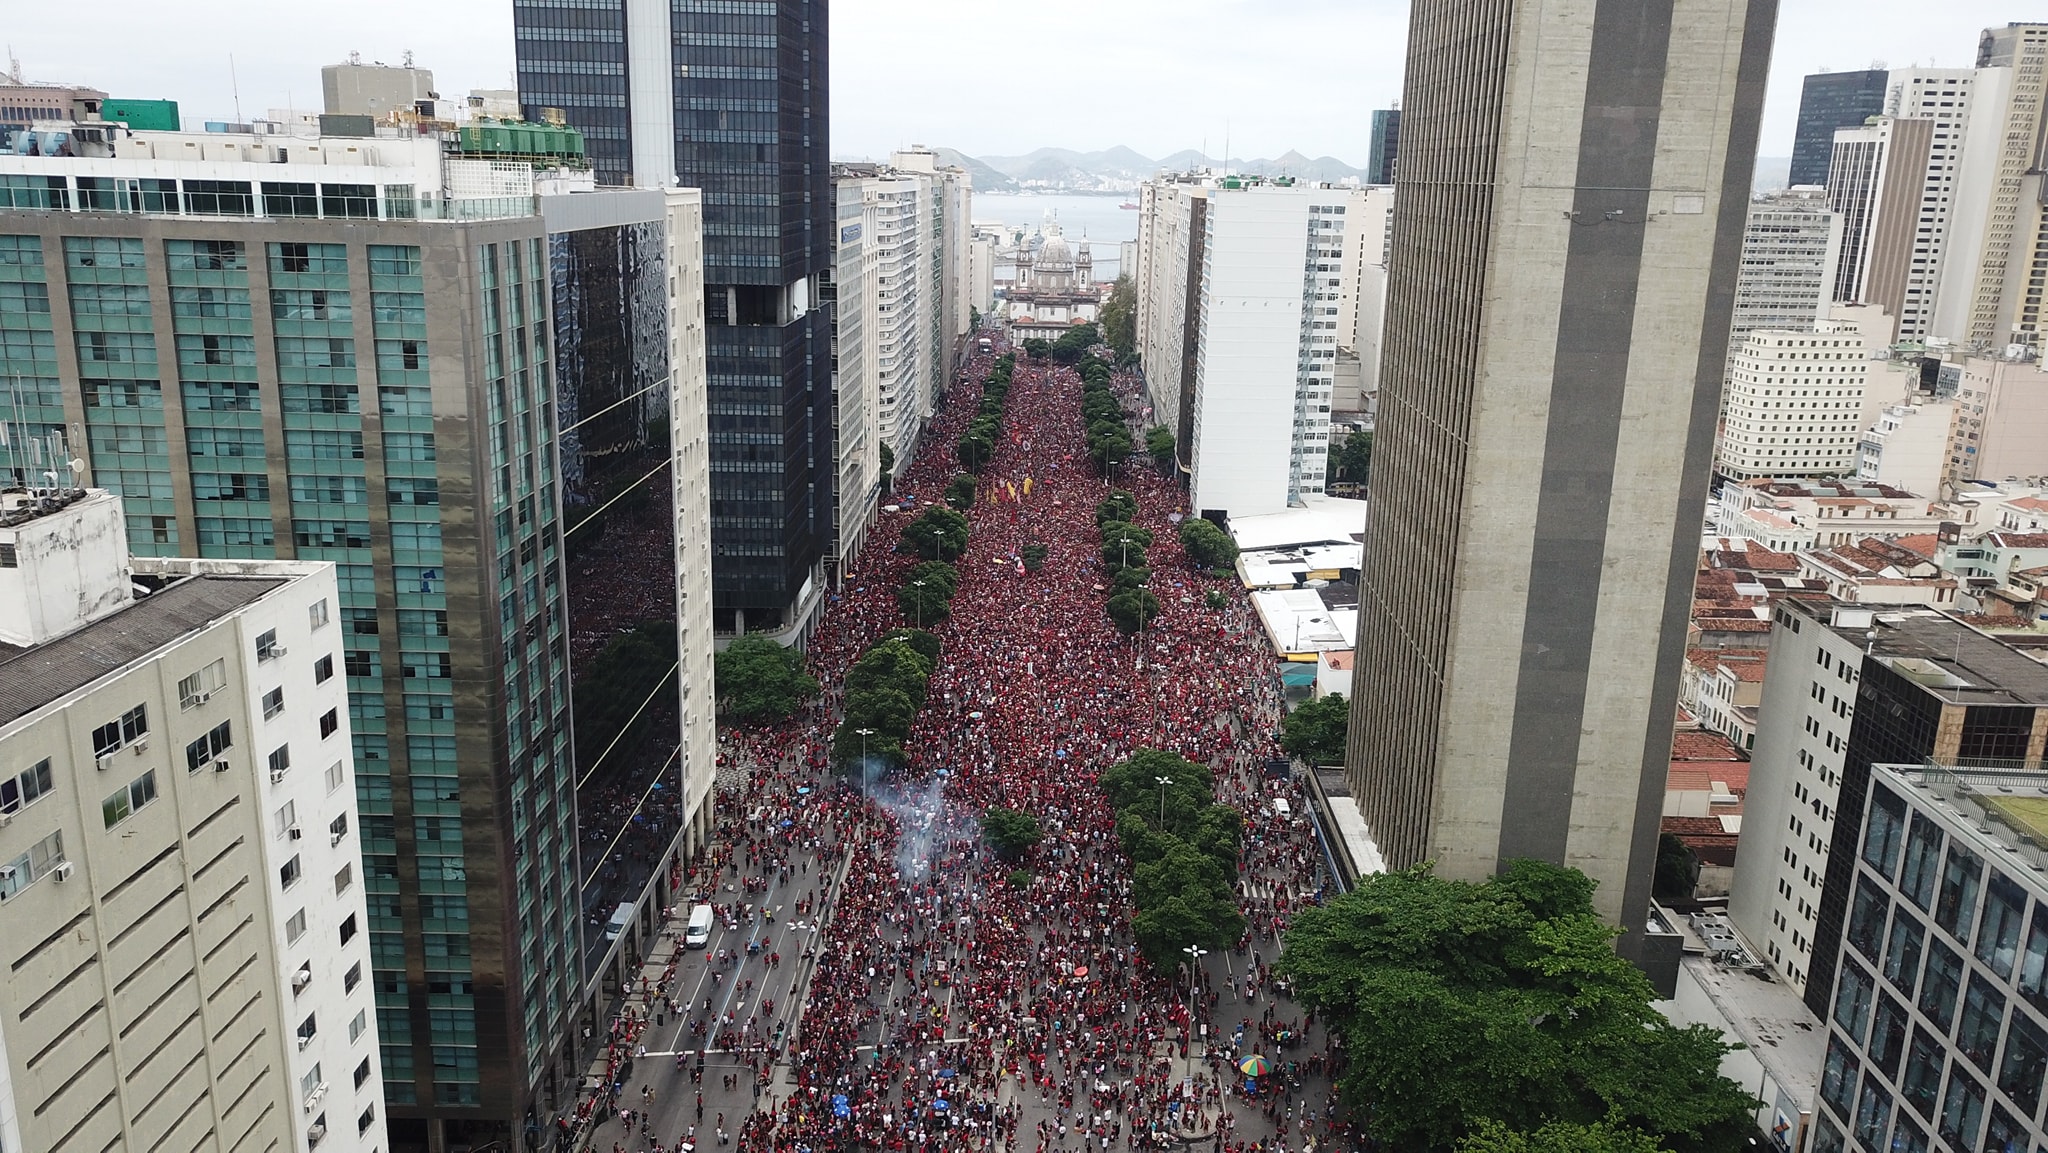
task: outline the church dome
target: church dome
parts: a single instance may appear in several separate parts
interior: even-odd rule
[[[1048,234],[1037,255],[1037,262],[1041,264],[1063,264],[1070,263],[1072,259],[1070,247],[1064,237],[1056,230]]]

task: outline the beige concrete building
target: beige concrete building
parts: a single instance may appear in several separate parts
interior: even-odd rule
[[[1346,770],[1371,836],[1391,868],[1433,860],[1441,875],[1475,880],[1522,856],[1579,867],[1597,882],[1596,908],[1626,931],[1619,948],[1634,955],[1643,943],[1693,575],[1776,5],[1769,0],[1717,0],[1665,9],[1623,1],[1492,0],[1479,4],[1421,0],[1412,9],[1380,390],[1379,441],[1360,592],[1359,647]]]
[[[128,559],[120,498],[101,491],[51,489],[0,494],[0,924],[12,977],[0,989],[0,1148],[50,1151],[195,1149],[376,1150],[386,1148],[365,892],[369,885],[359,846],[335,565],[315,561]]]
[[[1855,472],[1862,434],[1885,404],[1904,399],[1904,376],[1879,371],[1892,333],[1892,319],[1873,306],[1840,306],[1810,329],[1798,331],[1757,331],[1749,333],[1731,356],[1723,422],[1716,454],[1715,472],[1732,479],[1837,476]]]
[[[1977,480],[1999,482],[2011,479],[2035,483],[2048,474],[2048,372],[2028,352],[2009,358],[1973,357],[1964,362],[1961,380],[1954,398],[1956,409],[1949,449],[1949,480],[1956,483]]]
[[[1935,121],[1915,118],[1876,117],[1867,125],[1837,130],[1828,189],[1828,208],[1842,218],[1842,236],[1834,272],[1832,301],[1849,304],[1874,304],[1893,317],[1901,316],[1906,305],[1918,224],[1929,192],[1929,156],[1935,133]]]

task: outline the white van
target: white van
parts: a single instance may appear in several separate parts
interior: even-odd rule
[[[710,904],[700,904],[693,907],[688,921],[684,941],[685,947],[689,949],[707,948],[714,921],[714,910]]]
[[[634,904],[630,902],[623,902],[616,907],[608,922],[604,940],[609,943],[617,940],[632,922],[635,914]]]
[[[1272,811],[1277,815],[1283,818],[1290,818],[1292,814],[1290,802],[1283,798],[1274,798],[1271,802]]]

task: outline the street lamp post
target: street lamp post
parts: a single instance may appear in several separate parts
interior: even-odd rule
[[[922,632],[922,590],[926,584],[925,580],[919,579],[912,582],[913,587],[919,590],[914,596],[917,626]]]
[[[1159,828],[1164,832],[1164,809],[1167,787],[1173,784],[1172,778],[1168,776],[1156,776],[1155,780],[1160,790]]]
[[[1189,964],[1189,1014],[1187,1030],[1190,1047],[1190,1061],[1192,1058],[1192,1042],[1195,1029],[1194,1008],[1199,965],[1203,956],[1210,951],[1191,944],[1182,950],[1191,957]]]
[[[867,753],[867,739],[877,732],[870,728],[861,728],[854,731],[861,737],[863,785],[864,798],[871,797]]]

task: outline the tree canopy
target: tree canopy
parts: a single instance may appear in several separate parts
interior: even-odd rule
[[[737,638],[715,657],[715,679],[718,704],[735,718],[748,723],[770,722],[787,718],[819,692],[818,682],[804,671],[802,654],[760,635],[748,635]]]
[[[1142,588],[1124,588],[1114,593],[1106,602],[1106,610],[1113,623],[1126,636],[1137,633],[1157,618],[1161,605],[1154,593]]]
[[[1176,458],[1176,437],[1164,425],[1150,427],[1145,434],[1145,449],[1162,471],[1170,470],[1174,467]]]
[[[1365,430],[1355,430],[1349,434],[1335,454],[1334,471],[1339,479],[1365,484],[1369,478],[1373,433]]]
[[[1531,1132],[1514,1130],[1497,1121],[1487,1119],[1480,1122],[1457,1146],[1457,1153],[1667,1153],[1656,1140],[1636,1130],[1602,1121],[1587,1125],[1565,1122],[1550,1122]]]
[[[920,626],[944,620],[949,614],[951,601],[957,589],[958,573],[954,566],[943,561],[926,561],[914,567],[907,576],[898,593],[899,606],[906,615],[918,621]]]
[[[1130,523],[1137,517],[1139,507],[1135,498],[1129,491],[1115,490],[1098,504],[1095,517],[1099,529],[1103,526],[1112,522]]]
[[[1098,314],[1104,342],[1108,343],[1120,359],[1134,353],[1136,309],[1134,282],[1127,272],[1119,275]]]
[[[1343,764],[1348,729],[1349,705],[1343,693],[1331,693],[1321,698],[1307,702],[1282,718],[1280,743],[1283,751],[1314,766]]]
[[[1157,970],[1169,971],[1184,960],[1183,950],[1191,945],[1216,950],[1230,946],[1243,934],[1245,922],[1237,907],[1234,887],[1243,821],[1237,809],[1215,803],[1211,770],[1163,750],[1143,749],[1101,773],[1097,781],[1116,813],[1120,842],[1133,867],[1133,932],[1140,951]]]
[[[1017,861],[1043,838],[1043,831],[1036,817],[1026,812],[1000,807],[991,807],[982,814],[981,822],[984,838],[998,857],[1006,861]]]
[[[1205,569],[1224,568],[1234,563],[1240,550],[1228,533],[1204,517],[1191,517],[1181,522],[1178,533],[1183,549],[1193,564]]]
[[[1509,1141],[1482,1124],[1492,1120],[1535,1141],[1553,1121],[1586,1127],[1601,1121],[1636,1129],[1678,1153],[1731,1149],[1752,1126],[1753,1099],[1717,1071],[1727,1046],[1713,1028],[1674,1026],[1651,1007],[1655,994],[1642,974],[1613,951],[1615,932],[1592,912],[1593,883],[1577,870],[1519,859],[1482,884],[1434,877],[1427,865],[1372,877],[1326,906],[1303,908],[1287,932],[1277,970],[1294,982],[1299,999],[1342,1037],[1349,1058],[1339,1090],[1374,1139],[1401,1149],[1442,1150],[1476,1133],[1482,1140]],[[1481,1145],[1481,1151],[1549,1150],[1550,1145]]]
[[[927,560],[954,560],[965,551],[970,531],[968,521],[960,512],[941,506],[933,506],[903,528],[903,538],[919,556]]]

